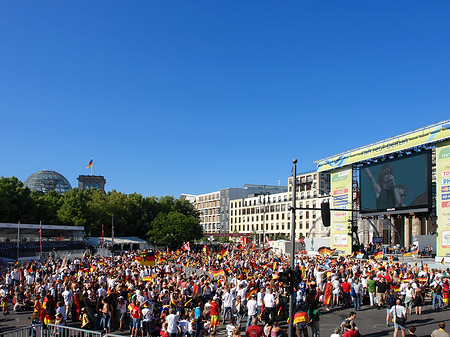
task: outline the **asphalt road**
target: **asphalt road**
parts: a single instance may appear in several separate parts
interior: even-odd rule
[[[356,323],[364,337],[393,336],[393,326],[386,327],[386,309],[377,310],[376,308],[370,308],[367,306],[363,306],[361,311],[357,312]],[[424,308],[423,315],[419,316],[414,314],[408,317],[407,325],[412,324],[416,326],[416,332],[417,336],[429,336],[433,330],[437,328],[438,322],[442,321],[446,322],[448,328],[445,330],[450,331],[450,310],[435,311],[431,310],[431,306],[428,305]],[[327,337],[331,335],[333,331],[348,315],[352,309],[336,309],[331,311],[327,311],[322,308],[322,318],[320,322],[320,332],[322,337]],[[11,312],[11,314],[6,316],[0,315],[0,332],[17,328],[29,325],[29,318],[32,312],[23,312],[17,313]],[[217,336],[226,336],[225,327],[221,326]],[[245,323],[246,319],[243,319],[241,330],[245,328]],[[128,331],[121,333],[121,335],[129,335]],[[285,323],[280,325],[285,328],[287,325]],[[79,323],[73,325],[78,327]]]

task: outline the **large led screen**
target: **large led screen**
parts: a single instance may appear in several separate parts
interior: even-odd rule
[[[406,212],[430,207],[431,193],[431,161],[430,151],[420,153],[364,166],[360,170],[360,209],[361,213],[386,213],[393,212],[398,213],[403,210]]]

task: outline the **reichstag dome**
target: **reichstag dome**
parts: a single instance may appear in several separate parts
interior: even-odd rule
[[[30,190],[35,191],[46,193],[53,190],[60,193],[64,193],[68,191],[72,188],[68,180],[62,175],[54,171],[46,170],[42,170],[29,176],[24,183],[24,186],[29,188]]]

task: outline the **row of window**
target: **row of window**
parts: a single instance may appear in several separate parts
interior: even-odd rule
[[[219,193],[214,193],[212,194],[205,195],[203,196],[199,196],[197,202],[210,201],[215,199],[219,199]]]
[[[257,216],[245,216],[239,217],[235,216],[230,218],[230,222],[231,224],[235,224],[243,222],[248,222],[261,221],[258,219],[264,220],[264,215],[258,216],[260,215],[255,215]],[[291,213],[278,213],[276,214],[267,214],[265,215],[265,219],[266,221],[273,220],[282,220],[286,219],[290,220],[291,216]],[[312,220],[316,219],[317,215],[316,211],[299,211],[296,216],[300,219],[312,219]],[[287,214],[286,218],[285,214]]]
[[[253,225],[247,224],[248,225],[243,224],[240,224],[236,225],[231,225],[230,227],[230,231],[233,232],[250,232],[259,231],[263,230],[263,224],[251,224]],[[270,223],[265,224],[265,228],[264,229],[265,231],[269,231],[290,230],[290,223],[286,223],[286,225],[283,221],[281,224],[277,223]],[[297,223],[297,229],[301,230],[304,229],[308,230],[310,225],[309,221],[304,222],[306,223],[300,222]]]

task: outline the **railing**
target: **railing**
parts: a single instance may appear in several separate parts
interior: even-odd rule
[[[60,325],[48,324],[47,329],[44,333],[44,337],[100,337],[104,334],[99,331],[94,331],[71,327]]]
[[[43,331],[43,326],[44,325],[40,324],[38,325],[25,327],[17,329],[1,332],[0,333],[0,337],[42,337]]]

